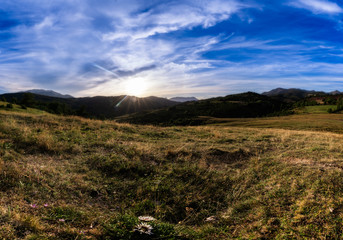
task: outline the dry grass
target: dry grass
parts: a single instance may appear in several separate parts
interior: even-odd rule
[[[343,118],[339,115],[313,115],[314,123],[308,123],[309,115],[263,119],[233,120],[221,126],[181,127],[168,127],[138,126],[107,121],[90,120],[77,117],[62,117],[40,113],[0,111],[0,226],[0,239],[136,239],[137,235],[132,231],[139,215],[152,215],[159,220],[155,225],[155,239],[164,236],[168,239],[221,239],[226,238],[255,239],[313,239],[340,238],[343,233],[342,221],[343,217],[343,174],[342,169],[343,139],[338,121]],[[206,217],[217,216],[214,222],[205,222]]]

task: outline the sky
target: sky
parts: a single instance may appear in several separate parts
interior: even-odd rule
[[[0,0],[0,92],[14,92],[32,89],[49,89],[78,97],[103,95],[108,96],[126,95],[172,97],[177,96],[192,96],[204,98],[249,91],[261,93],[278,87],[328,91],[339,90],[343,91],[343,2],[330,0],[151,0]]]

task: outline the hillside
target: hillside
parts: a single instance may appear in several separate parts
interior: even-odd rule
[[[35,94],[47,96],[59,98],[73,98],[73,96],[66,94],[62,94],[51,90],[37,89],[33,89],[25,91],[26,92],[34,93]]]
[[[164,98],[152,97],[139,98],[132,96],[122,96],[106,97],[102,96],[78,98],[58,98],[49,96],[34,94],[29,95],[30,101],[26,101],[26,106],[33,107],[48,111],[54,113],[70,115],[76,115],[93,118],[113,118],[122,115],[168,107],[176,105],[177,103]],[[19,92],[21,93],[9,93],[0,95],[0,100],[3,96],[8,101],[13,102],[22,103],[24,98],[27,97],[27,93]]]
[[[305,239],[339,239],[343,232],[343,207],[341,193],[343,182],[343,164],[341,158],[343,151],[343,135],[331,132],[342,132],[341,125],[343,114],[316,114],[312,125],[307,124],[311,114],[282,117],[246,119],[250,123],[238,121],[228,126],[171,127],[136,126],[109,121],[89,120],[77,117],[65,117],[53,115],[32,109],[22,109],[18,106],[6,107],[7,103],[0,102],[0,168],[0,190],[1,194],[0,217],[0,239]],[[149,215],[157,219],[142,226],[138,216]]]
[[[307,90],[295,88],[283,89],[285,88],[277,88],[267,92],[263,92],[262,95],[268,96],[281,101],[291,102],[295,102],[311,96],[318,96],[333,95],[338,94],[341,92],[337,91],[330,93],[326,93],[322,91]]]
[[[194,97],[172,97],[174,98],[170,98],[169,100],[177,102],[185,102],[194,101],[198,101],[198,99]]]
[[[118,118],[118,121],[139,124],[170,125],[198,125],[206,123],[205,119],[200,116],[223,118],[231,117],[236,118],[262,117],[263,116],[272,115],[289,114],[290,106],[281,101],[275,100],[270,97],[251,92],[238,94],[230,95],[224,97],[220,97],[196,101],[197,102],[186,102],[169,108],[148,112],[144,112]]]

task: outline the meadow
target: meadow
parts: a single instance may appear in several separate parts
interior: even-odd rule
[[[322,109],[306,109],[298,114],[280,117],[237,119],[211,119],[211,125],[186,127],[175,126],[163,127],[124,124],[108,120],[104,121],[54,115],[30,108],[24,109],[15,104],[10,109],[5,102],[0,102],[0,153],[0,239],[246,239],[341,239],[343,235],[343,130],[341,114],[328,114]],[[144,224],[142,216],[150,216],[155,219]]]

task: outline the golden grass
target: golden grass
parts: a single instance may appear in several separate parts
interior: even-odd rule
[[[102,121],[71,117],[0,111],[0,179],[1,183],[0,214],[0,239],[42,239],[50,237],[54,239],[104,239],[109,234],[104,225],[117,230],[117,224],[108,220],[125,213],[137,216],[141,214],[151,214],[163,221],[172,223],[182,236],[192,239],[223,239],[227,238],[256,239],[260,238],[301,239],[339,238],[343,232],[342,227],[337,225],[343,218],[343,199],[339,192],[343,189],[342,171],[343,137],[340,133],[343,128],[340,124],[343,119],[342,115],[305,115],[257,119],[231,119],[216,126],[182,127],[159,127],[122,124],[111,121]],[[216,223],[205,223],[203,219],[213,214],[220,220]],[[58,220],[64,218],[68,220],[62,222]],[[214,194],[219,200],[213,199]]]

